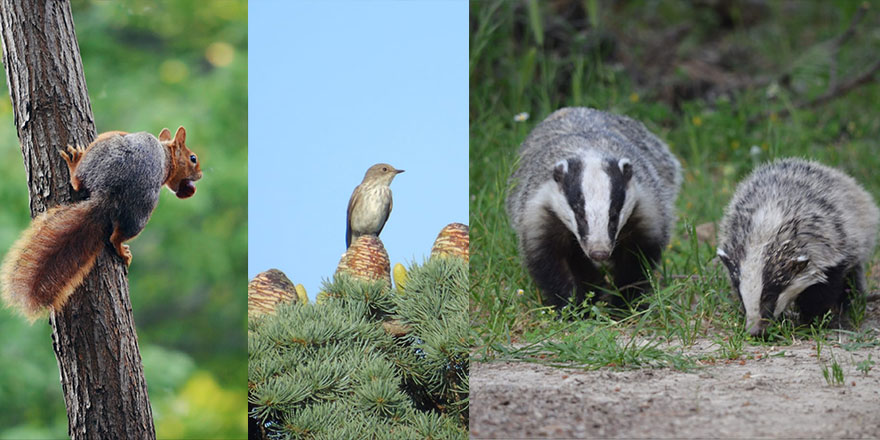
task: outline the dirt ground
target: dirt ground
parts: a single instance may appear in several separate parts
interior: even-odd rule
[[[874,346],[851,352],[833,347],[834,356],[842,367],[845,379],[844,385],[832,386],[824,380],[814,341],[800,341],[793,345],[774,347],[744,347],[755,359],[718,362],[687,372],[664,369],[646,369],[627,371],[562,369],[520,362],[471,363],[470,376],[470,435],[475,438],[880,438],[880,347]],[[863,325],[880,334],[880,300],[868,303],[868,318]],[[702,341],[687,350],[691,354],[718,352],[710,341]],[[856,369],[856,364],[869,357],[877,363],[866,375]],[[827,344],[822,349],[822,359],[830,366]]]

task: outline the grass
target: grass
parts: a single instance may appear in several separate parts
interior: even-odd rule
[[[880,87],[872,83],[811,111],[794,108],[792,103],[821,94],[828,87],[831,51],[823,43],[844,31],[858,4],[797,3],[796,9],[771,2],[767,18],[720,32],[707,11],[682,2],[636,2],[612,8],[608,2],[585,1],[586,21],[577,22],[580,15],[555,9],[550,2],[479,1],[471,3],[470,108],[471,318],[476,360],[511,359],[588,368],[636,368],[666,366],[685,369],[694,365],[694,356],[681,353],[700,340],[714,341],[714,351],[702,357],[736,359],[745,356],[748,345],[776,345],[831,336],[829,328],[797,328],[787,319],[773,324],[768,341],[754,340],[745,334],[739,300],[732,295],[725,269],[714,262],[714,245],[696,240],[695,225],[718,221],[739,180],[761,162],[787,156],[805,156],[845,170],[880,200],[880,182],[873,172],[880,167],[880,120],[875,116]],[[667,143],[683,165],[684,181],[677,203],[679,217],[672,240],[652,278],[654,291],[624,317],[610,316],[601,304],[571,304],[559,313],[546,307],[523,265],[504,208],[509,176],[516,165],[518,147],[533,127],[553,111],[564,106],[588,106],[636,118]],[[685,24],[692,28],[673,53],[679,60],[716,47],[737,47],[749,56],[750,78],[790,76],[791,88],[773,82],[720,94],[669,102],[661,88],[683,74],[677,70],[664,82],[640,81],[621,61],[622,57],[647,59],[653,34]],[[858,71],[880,50],[880,38],[858,34],[836,54],[840,79]],[[852,320],[863,322],[864,303],[856,303]],[[877,342],[877,334],[862,334],[864,345]],[[866,22],[878,23],[877,13],[869,11]],[[531,117],[518,123],[514,116],[525,111]],[[788,118],[776,115],[782,108],[792,111]],[[611,56],[604,40],[616,44]],[[768,114],[751,124],[749,120]]]
[[[823,343],[826,343],[825,338],[819,335],[814,330],[813,336],[816,346],[816,357],[819,363],[823,377],[829,386],[842,386],[845,382],[845,378],[843,368],[838,361],[831,346],[828,347],[828,358],[830,358],[830,364],[822,358],[822,353]]]
[[[873,355],[869,354],[867,359],[865,359],[856,363],[856,367],[858,371],[862,373],[864,376],[868,376],[869,373],[876,363],[876,362],[872,360],[872,356]]]

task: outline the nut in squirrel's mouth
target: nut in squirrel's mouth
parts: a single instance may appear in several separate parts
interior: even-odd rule
[[[177,197],[183,199],[191,197],[196,192],[196,188],[192,180],[186,179],[181,180],[175,193]]]

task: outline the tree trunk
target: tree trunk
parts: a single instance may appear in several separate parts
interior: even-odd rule
[[[56,204],[71,203],[72,195],[67,167],[58,153],[69,144],[86,146],[96,135],[69,2],[60,0],[0,0],[0,29],[2,33],[3,57],[28,183],[32,217]],[[61,311],[50,313],[49,322],[53,329],[52,337],[68,414],[70,436],[74,439],[99,438],[154,439],[155,433],[130,305],[126,268],[120,259],[114,257],[106,245],[94,268]]]

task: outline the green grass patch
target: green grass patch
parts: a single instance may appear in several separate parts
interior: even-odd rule
[[[549,2],[480,1],[471,3],[470,100],[470,220],[471,224],[470,311],[475,360],[510,359],[586,368],[636,368],[657,367],[690,368],[695,360],[682,352],[701,340],[713,341],[711,357],[738,359],[752,345],[785,345],[797,340],[831,337],[832,329],[797,326],[784,319],[772,325],[768,340],[755,340],[745,334],[739,300],[731,291],[725,269],[716,263],[714,245],[697,240],[696,225],[719,221],[737,183],[760,163],[780,157],[801,155],[847,171],[878,198],[880,182],[874,175],[880,164],[880,119],[875,116],[880,87],[871,83],[815,109],[796,109],[793,103],[820,95],[830,85],[829,66],[835,58],[838,80],[859,71],[880,46],[876,37],[857,34],[834,55],[823,44],[844,30],[856,8],[841,4],[804,4],[792,11],[770,6],[767,17],[720,32],[706,10],[677,2],[640,2],[612,7],[601,0],[582,3],[584,17],[557,9]],[[609,314],[602,304],[572,304],[559,313],[547,307],[523,265],[505,210],[505,201],[519,146],[534,126],[556,109],[566,106],[588,106],[636,118],[666,142],[683,165],[684,182],[677,201],[678,219],[672,241],[651,278],[653,291],[623,317]],[[664,98],[663,84],[643,78],[657,66],[647,65],[635,73],[625,60],[648,59],[650,39],[662,31],[685,25],[692,27],[673,52],[672,62],[694,56],[700,51],[732,46],[748,56],[750,71],[740,72],[748,78],[772,78],[728,92],[671,102]],[[851,320],[860,323],[864,320],[864,303],[855,302]],[[877,340],[877,333],[864,335],[863,345]],[[679,69],[669,77],[669,83],[687,72]],[[784,108],[792,112],[788,117],[778,115]],[[787,76],[788,84],[771,80]]]

